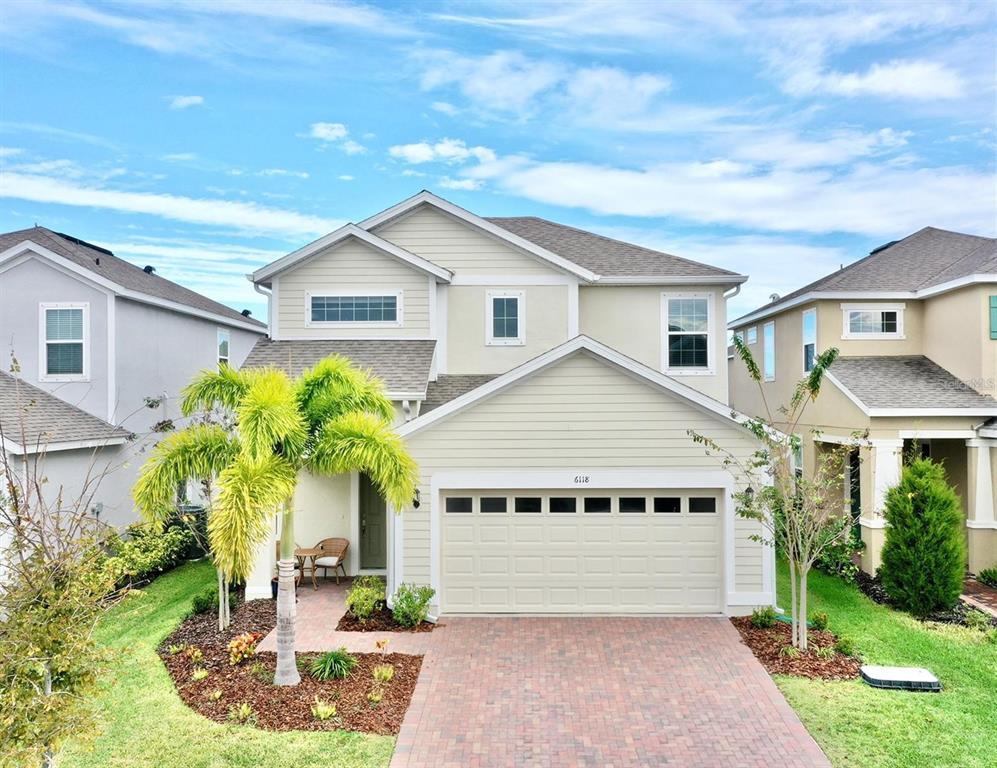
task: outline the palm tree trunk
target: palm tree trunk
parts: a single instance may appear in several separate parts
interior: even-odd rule
[[[296,685],[300,682],[295,656],[295,617],[294,554],[293,515],[293,500],[285,501],[282,513],[282,528],[278,566],[277,625],[277,663],[274,684],[283,686]]]

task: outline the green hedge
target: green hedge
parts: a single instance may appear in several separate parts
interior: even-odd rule
[[[185,562],[189,550],[194,543],[194,535],[188,530],[181,527],[169,528],[160,533],[144,527],[134,526],[129,529],[130,538],[126,540],[119,539],[111,544],[112,554],[105,560],[104,567],[109,571],[118,587],[150,580]]]

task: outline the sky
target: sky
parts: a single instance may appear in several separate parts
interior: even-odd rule
[[[536,215],[748,274],[751,278],[728,308],[732,318],[867,254],[871,248],[930,226],[997,237],[997,4],[990,2],[791,3],[595,2],[440,2],[392,3],[147,0],[141,3],[8,1],[0,7],[0,230],[42,225],[108,247],[117,255],[263,319],[266,306],[244,275],[349,221],[359,221],[425,188],[481,215]]]

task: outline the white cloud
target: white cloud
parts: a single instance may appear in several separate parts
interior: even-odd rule
[[[593,120],[618,120],[643,115],[651,108],[656,97],[671,90],[672,80],[668,76],[643,73],[632,75],[616,67],[581,68],[568,78],[565,88],[568,100],[572,107],[584,113],[593,114]]]
[[[363,154],[367,151],[365,147],[352,139],[349,139],[340,144],[340,149],[349,155]]]
[[[431,162],[462,163],[472,159],[482,162],[493,162],[497,159],[494,151],[484,146],[476,146],[468,147],[463,140],[445,138],[433,144],[424,142],[402,145],[396,145],[389,148],[390,156],[411,164],[419,164]]]
[[[0,146],[0,158],[11,157],[23,153],[23,149],[14,147]]]
[[[268,177],[291,177],[303,179],[309,179],[309,173],[301,171],[294,171],[281,168],[267,168],[258,172],[256,175]]]
[[[459,112],[458,108],[448,102],[440,101],[436,101],[431,104],[431,108],[435,111],[445,114],[452,117]]]
[[[479,189],[484,185],[480,180],[470,179],[453,179],[449,177],[442,177],[439,182],[440,187],[453,190],[461,190],[470,191]]]
[[[462,177],[489,181],[506,192],[547,204],[584,209],[599,214],[644,217],[670,217],[702,224],[726,225],[766,231],[843,232],[880,236],[905,235],[928,224],[971,232],[993,233],[993,212],[997,206],[992,175],[986,170],[966,167],[910,168],[860,164],[844,172],[781,168],[762,169],[752,165],[725,160],[685,163],[667,163],[644,168],[622,168],[583,162],[540,162],[514,156],[464,169]]]
[[[204,104],[204,97],[197,95],[179,95],[171,98],[170,105],[170,109],[177,110],[186,109],[195,106],[200,106]]]
[[[191,152],[184,152],[182,153],[173,153],[162,156],[162,160],[173,163],[181,163],[196,161],[198,156],[195,153]]]
[[[355,177],[351,175],[346,174],[342,174],[337,177],[339,180],[343,181],[347,181],[347,182],[355,180]]]
[[[942,64],[930,61],[892,61],[886,64],[875,63],[864,73],[827,72],[819,76],[815,85],[817,89],[832,94],[850,97],[865,96],[878,96],[894,98],[927,99],[956,99],[963,96],[965,89],[963,80],[959,74]]]
[[[422,172],[411,169],[406,169],[402,171],[402,176],[409,177],[423,177],[427,175]]]
[[[789,168],[810,168],[843,165],[859,158],[883,154],[904,147],[912,133],[885,128],[871,132],[849,131],[834,131],[814,139],[805,139],[792,132],[775,132],[760,134],[749,134],[741,141],[735,143],[732,153],[737,159]]]
[[[344,124],[340,123],[318,122],[310,125],[310,137],[327,142],[335,142],[344,139],[348,134],[348,129]]]
[[[212,199],[201,199],[169,194],[122,191],[40,175],[6,171],[0,178],[0,197],[63,205],[106,209],[126,213],[146,214],[169,220],[299,237],[329,232],[340,224],[336,221],[287,210],[266,207],[250,202],[240,202]]]

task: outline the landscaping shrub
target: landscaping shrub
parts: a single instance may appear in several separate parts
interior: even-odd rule
[[[401,584],[394,596],[392,611],[393,618],[401,625],[405,627],[414,627],[425,621],[428,615],[429,605],[435,594],[435,590],[427,585],[418,586],[411,584]]]
[[[346,678],[357,664],[356,658],[347,652],[345,648],[327,652],[316,658],[310,666],[310,674],[317,679],[323,681],[333,678],[340,679]]]
[[[263,638],[263,633],[257,632],[249,632],[238,635],[228,643],[229,659],[231,665],[237,665],[244,660],[256,654],[257,646],[258,642]]]
[[[218,602],[218,592],[216,587],[209,587],[194,597],[191,604],[191,615],[201,614],[217,608]]]
[[[982,569],[976,578],[982,583],[992,587],[997,588],[997,567]]]
[[[753,610],[750,620],[752,626],[761,629],[769,628],[775,625],[776,619],[776,612],[773,606],[764,606],[766,607],[757,608]]]
[[[190,531],[180,527],[169,528],[160,533],[145,527],[133,526],[129,529],[132,538],[126,541],[115,542],[113,546],[114,554],[104,561],[104,567],[118,587],[151,579],[175,567],[183,562],[189,549],[193,545],[194,537]]]
[[[857,648],[853,640],[846,636],[838,638],[834,646],[834,650],[842,655],[854,657],[857,656]]]
[[[970,609],[965,616],[965,624],[968,628],[982,632],[989,630],[992,626],[991,618],[989,614],[981,610],[975,609]]]
[[[846,538],[831,545],[821,553],[815,563],[817,569],[828,574],[838,576],[848,582],[854,582],[859,569],[855,562],[855,556],[865,550],[865,545],[859,536],[852,532]],[[840,524],[851,526],[851,521],[843,518]]]
[[[810,617],[810,623],[815,630],[822,631],[827,629],[829,625],[829,618],[827,612],[813,612]]]
[[[962,590],[966,562],[965,543],[962,528],[962,514],[959,497],[946,481],[944,468],[928,459],[917,459],[905,468],[899,484],[887,492],[885,517],[888,524],[879,573],[883,586],[896,605],[919,617],[955,607]]]
[[[346,597],[347,606],[354,616],[363,621],[371,617],[373,613],[385,604],[385,582],[382,578],[375,576],[359,576],[354,581]]]

